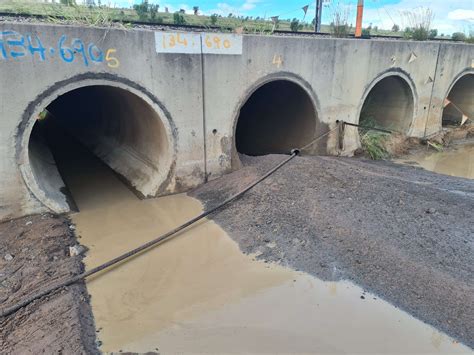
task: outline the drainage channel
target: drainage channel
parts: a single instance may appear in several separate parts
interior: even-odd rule
[[[107,352],[129,351],[134,352],[247,352],[285,353],[304,352],[365,352],[369,349],[376,353],[395,352],[466,352],[466,348],[452,341],[449,337],[348,282],[324,282],[313,277],[278,265],[265,263],[241,252],[237,244],[214,222],[203,218],[193,228],[182,231],[179,238],[136,256],[129,262],[122,262],[119,267],[100,272],[88,278],[87,282],[101,350]],[[103,262],[149,240],[158,233],[163,233],[180,225],[203,211],[201,203],[185,194],[146,200],[139,200],[107,166],[80,145],[68,147],[66,156],[56,155],[59,170],[80,212],[71,215],[81,242],[89,249],[84,262],[88,271]]]
[[[365,291],[348,282],[326,282],[281,266],[258,261],[240,251],[238,245],[214,222],[204,219],[193,228],[184,232],[177,238],[133,259],[119,267],[87,279],[87,284],[102,350],[108,352],[126,351],[137,352],[157,351],[164,352],[225,352],[231,350],[237,352],[364,352],[369,344],[371,350],[382,353],[403,350],[418,352],[463,351],[463,347],[437,331],[372,295],[365,293],[366,302],[359,298]],[[140,201],[117,177],[110,169],[82,150],[82,158],[61,164],[61,170],[81,212],[72,215],[81,243],[89,248],[85,262],[87,270],[148,240],[157,233],[164,233],[203,211],[200,202],[184,194]]]

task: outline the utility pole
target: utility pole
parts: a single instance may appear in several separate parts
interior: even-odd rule
[[[317,33],[321,31],[321,22],[322,4],[322,0],[316,0],[316,4],[315,23],[315,33]]]
[[[362,35],[362,27],[363,13],[364,1],[362,0],[358,0],[357,11],[356,28],[355,33],[355,37],[361,37]]]

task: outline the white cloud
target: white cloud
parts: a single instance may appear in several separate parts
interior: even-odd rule
[[[370,8],[366,8],[364,12],[364,26],[368,26],[370,23],[381,28],[390,29],[395,23],[403,28],[410,25],[407,20],[403,15],[404,11],[415,11],[420,8],[429,8],[433,11],[434,17],[431,27],[437,29],[439,33],[450,34],[457,31],[468,32],[472,27],[474,21],[473,16],[474,11],[465,9],[472,8],[472,0],[459,0],[439,1],[417,0],[401,0],[399,3],[390,5],[382,6],[378,9]]]
[[[470,22],[474,22],[474,10],[457,9],[448,13],[448,19],[453,20],[466,20]]]

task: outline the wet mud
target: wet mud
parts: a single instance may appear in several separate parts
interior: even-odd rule
[[[453,144],[444,151],[437,152],[430,148],[410,154],[410,156],[396,160],[396,162],[409,165],[419,166],[427,170],[442,174],[467,178],[474,179],[474,142],[471,140],[466,142],[461,141]]]

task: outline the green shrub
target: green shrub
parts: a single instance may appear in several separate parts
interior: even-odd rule
[[[186,23],[184,16],[178,12],[176,12],[173,14],[173,18],[174,24],[178,25],[182,25]]]
[[[212,25],[216,25],[218,19],[218,15],[216,14],[212,14],[210,17],[210,21]]]
[[[60,0],[60,3],[63,5],[69,6],[73,6],[77,4],[76,3],[75,0]]]
[[[290,27],[291,31],[295,32],[299,31],[298,30],[303,28],[303,27],[302,23],[301,25],[298,19],[294,18],[293,19],[290,24]]]
[[[437,36],[437,30],[431,29],[431,25],[434,19],[433,11],[429,8],[420,7],[411,11],[405,11],[401,14],[405,21],[408,25],[404,32],[404,38],[411,39],[419,41],[424,41],[433,38]]]
[[[369,155],[371,159],[376,160],[384,159],[390,157],[384,145],[384,142],[389,135],[386,133],[370,130],[369,130],[361,135],[361,144],[364,151]]]

